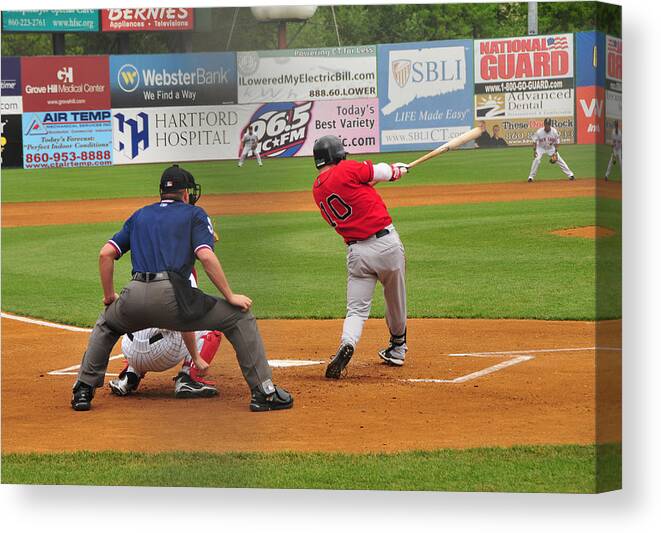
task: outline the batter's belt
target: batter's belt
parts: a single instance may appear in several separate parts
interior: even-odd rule
[[[349,246],[355,244],[364,240],[370,239],[371,237],[380,238],[390,234],[390,230],[387,228],[385,228],[381,230],[370,236],[365,239],[357,240],[353,240],[346,242],[347,246]]]

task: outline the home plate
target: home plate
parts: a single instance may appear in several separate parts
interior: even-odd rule
[[[324,364],[326,361],[310,360],[303,360],[281,359],[274,359],[269,361],[269,365],[274,368],[293,367],[306,366],[310,366]]]

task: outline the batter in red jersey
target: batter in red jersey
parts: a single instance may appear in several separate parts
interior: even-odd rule
[[[382,163],[373,165],[371,161],[360,162],[348,160],[341,140],[334,136],[325,136],[316,141],[313,150],[315,164],[319,172],[313,186],[313,197],[324,219],[344,240],[347,246],[347,311],[339,348],[326,369],[326,378],[338,379],[352,357],[366,321],[369,316],[374,292],[377,280],[383,285],[385,302],[385,319],[390,332],[390,342],[388,347],[377,353],[389,365],[400,366],[404,364],[406,350],[406,315],[405,264],[404,249],[384,202],[374,187],[376,183],[384,181],[395,181],[407,172],[407,166],[401,162],[393,165]]]

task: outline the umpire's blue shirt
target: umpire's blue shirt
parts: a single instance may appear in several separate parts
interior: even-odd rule
[[[116,250],[118,259],[130,249],[133,273],[172,271],[179,272],[184,278],[189,278],[196,258],[195,253],[204,247],[214,250],[214,230],[210,219],[203,209],[180,201],[170,200],[163,200],[158,203],[146,206],[135,212],[124,224],[121,230],[108,241]]]

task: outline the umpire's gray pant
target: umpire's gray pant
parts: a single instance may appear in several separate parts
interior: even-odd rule
[[[98,388],[103,385],[111,351],[122,334],[137,331],[151,327],[179,331],[217,330],[222,331],[233,346],[244,377],[251,389],[262,384],[265,390],[270,390],[272,374],[266,358],[264,346],[252,312],[243,312],[223,299],[216,297],[216,304],[208,313],[198,320],[187,322],[180,320],[174,290],[169,280],[147,282],[132,281],[121,292],[119,299],[106,308],[97,321],[90,336],[87,349],[83,357],[78,377],[79,381]]]
[[[372,237],[349,246],[347,252],[347,269],[348,273],[347,290],[347,312],[343,327],[341,343],[348,343],[356,346],[362,334],[364,323],[369,318],[374,291],[378,280],[383,285],[385,305],[385,319],[392,336],[402,336],[406,330],[407,310],[405,280],[405,262],[404,249],[399,236],[393,225],[389,225],[390,233],[380,238]]]

